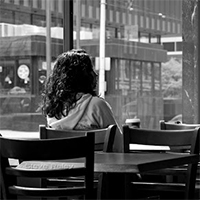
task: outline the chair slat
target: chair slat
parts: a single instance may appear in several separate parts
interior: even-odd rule
[[[42,197],[64,197],[68,196],[81,195],[85,193],[85,188],[83,187],[63,188],[42,188],[26,187],[16,186],[12,186],[10,187],[9,188],[9,192],[12,194],[23,196],[27,196]]]

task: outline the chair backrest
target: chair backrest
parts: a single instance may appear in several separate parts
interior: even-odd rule
[[[197,127],[200,127],[200,124],[190,124],[180,123],[176,124],[178,123],[165,122],[164,120],[160,120],[160,129],[163,130],[180,130],[193,129]]]
[[[109,125],[107,128],[91,130],[57,130],[50,128],[48,128],[44,125],[40,125],[39,128],[40,135],[40,139],[44,139],[61,138],[71,137],[84,135],[89,132],[94,133],[95,137],[95,151],[113,152],[113,145],[116,131],[117,125],[115,124],[112,125]]]
[[[198,154],[199,152],[199,136],[200,128],[198,127],[194,129],[180,130],[153,130],[132,128],[124,124],[123,128],[124,150],[124,152],[128,153],[131,152],[130,148],[130,144],[139,144],[150,145],[169,146],[171,151],[184,149],[184,153],[187,147],[188,148],[190,153],[193,154]],[[189,197],[194,194],[195,186],[195,182],[197,170],[197,163],[192,164],[188,165],[187,169],[186,178],[186,184],[185,197]]]
[[[74,195],[85,195],[86,199],[91,197],[90,195],[93,188],[94,168],[94,134],[88,133],[84,136],[58,139],[28,140],[18,139],[12,139],[0,137],[0,167],[1,179],[0,177],[1,195],[2,199],[16,199],[16,196],[21,195],[27,196],[50,197],[62,197]],[[28,177],[31,183],[31,178],[50,178],[67,177],[69,176],[81,176],[85,177],[85,183],[82,187],[76,188],[40,188],[32,187],[30,188],[24,185],[20,186],[17,181],[17,177]],[[25,161],[37,161],[41,162],[40,169],[36,168],[32,166],[31,169],[20,169],[20,167],[11,167],[9,163],[9,159],[17,159]],[[78,168],[74,168],[68,164],[64,165],[63,163],[56,162],[56,160],[63,160],[72,159],[75,158],[85,158],[85,165],[82,165]],[[51,160],[54,164],[51,169],[46,169],[42,163],[42,161],[46,161]]]
[[[193,153],[197,154],[198,153],[199,145],[197,138],[199,134],[199,128],[183,130],[157,130],[141,129],[132,128],[124,124],[123,129],[124,148],[124,152],[130,152],[129,145],[130,144],[137,144],[152,145],[167,146],[171,147],[171,150],[176,148],[177,147],[180,151],[181,147],[184,149],[187,147],[190,148],[192,154]]]

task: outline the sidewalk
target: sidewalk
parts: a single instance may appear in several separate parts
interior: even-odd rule
[[[5,130],[0,130],[0,134],[4,137],[19,138],[39,138],[39,132],[33,132],[21,131]]]

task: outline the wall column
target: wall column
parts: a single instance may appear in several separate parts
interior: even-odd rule
[[[183,37],[183,94],[183,122],[186,123],[200,123],[199,114],[200,113],[198,103],[199,105],[200,100],[199,89],[200,89],[199,82],[200,77],[199,73],[200,73],[198,68],[199,66],[198,45],[200,44],[199,39],[198,28],[199,30],[198,18],[197,7],[198,9],[199,0],[193,0],[189,1],[187,0],[183,0],[182,9],[182,21],[185,23],[182,23]]]

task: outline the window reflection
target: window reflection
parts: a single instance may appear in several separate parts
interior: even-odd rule
[[[26,130],[31,131],[38,130],[38,123],[45,123],[42,117],[40,108],[41,94],[40,96],[46,77],[46,72],[47,68],[46,64],[46,12],[46,0],[40,0],[31,1],[27,0],[16,0],[12,1],[8,0],[2,0],[0,3],[1,10],[0,15],[0,91],[0,110],[1,118],[0,129],[22,130],[22,131]],[[63,16],[62,18],[63,1],[52,0],[51,4],[52,17],[51,30],[52,46],[53,48],[51,61],[53,61],[58,54],[62,52],[63,46]]]
[[[167,118],[164,107],[166,98],[178,99],[179,103],[182,96],[182,78],[180,75],[182,72],[182,51],[183,47],[182,38],[182,1],[178,0],[165,0],[161,1],[153,0],[106,0],[106,56],[110,61],[110,66],[105,72],[106,92],[106,98],[113,108],[113,111],[120,125],[124,123],[127,117],[139,117],[141,120],[141,126],[147,128],[159,128],[158,121],[161,119],[168,119],[178,113],[167,113]],[[41,93],[46,77],[47,66],[46,55],[46,0],[36,0],[32,1],[26,0],[15,1],[1,0],[0,25],[0,45],[1,49],[0,56],[0,75],[1,105],[1,114],[10,113],[32,113],[41,112],[40,107]],[[99,40],[101,32],[100,27],[100,0],[85,0],[80,2],[80,13],[77,13],[78,7],[78,0],[74,0],[73,26],[74,46],[76,48],[76,42],[78,35],[80,35],[80,47],[85,49],[91,55],[93,60],[99,59]],[[63,26],[64,22],[63,15],[63,0],[51,0],[51,43],[52,53],[51,58],[52,64],[57,55],[63,51]],[[7,99],[18,98],[20,103],[13,104],[12,110],[8,105],[13,103],[2,104]],[[175,87],[171,86],[166,74],[170,71]],[[14,87],[16,94],[10,93]],[[97,62],[95,62],[95,67],[98,73]],[[77,34],[77,30],[80,30],[80,34]],[[76,26],[80,23],[80,27]]]
[[[14,87],[15,78],[14,74],[15,68],[15,62],[13,61],[9,61],[7,62],[5,61],[0,63],[1,67],[1,93],[5,93],[9,91],[8,90]]]

